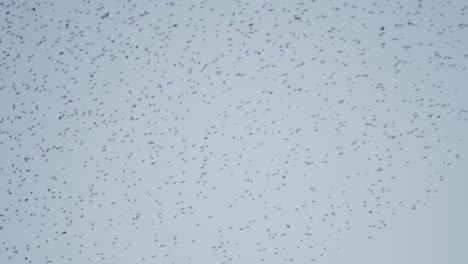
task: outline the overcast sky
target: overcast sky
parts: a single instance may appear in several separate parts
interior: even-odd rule
[[[0,263],[274,263],[402,263],[468,263],[468,177],[468,13],[466,1],[295,1],[193,0],[169,1],[23,1],[0,1]]]

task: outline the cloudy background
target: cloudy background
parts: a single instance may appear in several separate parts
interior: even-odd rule
[[[464,1],[360,1],[356,4],[337,1],[52,1],[0,1],[0,263],[467,263],[468,183],[468,103],[468,7]]]

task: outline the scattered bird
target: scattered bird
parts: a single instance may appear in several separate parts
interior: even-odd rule
[[[324,257],[338,254],[354,238],[372,239],[392,223],[397,214],[410,215],[435,199],[443,183],[455,170],[466,171],[463,152],[467,147],[467,114],[467,80],[467,7],[460,2],[378,3],[371,4],[311,1],[119,1],[112,3],[93,1],[24,0],[0,2],[1,21],[0,100],[0,263],[321,263]],[[385,26],[375,25],[376,19],[385,19]]]

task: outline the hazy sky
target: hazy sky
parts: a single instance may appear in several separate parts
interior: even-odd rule
[[[232,1],[220,0],[190,1],[12,1],[0,1],[0,263],[365,263],[468,263],[468,192],[468,102],[468,3],[464,1],[290,1]]]

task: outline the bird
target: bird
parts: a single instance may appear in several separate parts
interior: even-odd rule
[[[440,3],[417,2],[356,3],[332,1],[173,1],[92,1],[24,0],[0,2],[0,73],[0,263],[341,263],[346,261],[345,252],[362,241],[378,239],[401,219],[413,219],[417,212],[434,210],[430,205],[447,202],[440,198],[447,185],[468,169],[466,159],[468,119],[466,99],[467,37],[466,6],[456,1]],[[376,24],[377,16],[383,20],[382,25]]]

